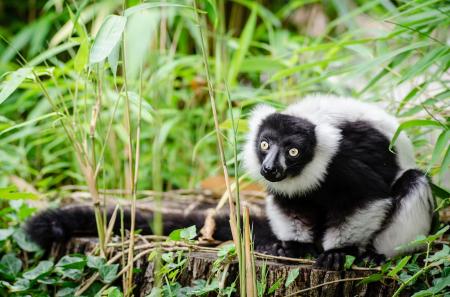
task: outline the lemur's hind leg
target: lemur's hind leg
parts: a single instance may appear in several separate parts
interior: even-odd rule
[[[413,250],[415,248],[404,248],[400,250],[395,248],[407,244],[415,239],[420,235],[426,235],[430,232],[434,207],[434,200],[428,180],[422,172],[413,168],[404,172],[395,182],[392,187],[392,194],[394,201],[392,212],[385,221],[382,229],[378,232],[373,241],[373,246],[376,252],[387,257],[391,257],[401,253]]]

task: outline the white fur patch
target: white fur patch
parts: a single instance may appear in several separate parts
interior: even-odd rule
[[[248,119],[249,131],[243,152],[243,160],[244,166],[249,173],[254,179],[258,180],[262,179],[260,172],[261,165],[258,159],[255,146],[258,131],[264,119],[268,117],[271,114],[275,113],[276,109],[270,106],[266,105],[259,105],[253,109],[250,118]]]
[[[432,213],[434,206],[433,197],[427,179],[423,176],[419,182],[406,197],[403,197],[395,216],[389,226],[374,239],[374,246],[377,252],[388,257],[392,257],[399,254],[414,250],[416,247],[397,249],[396,248],[402,245],[406,245],[415,239],[420,235],[426,235],[430,232],[432,217]]]
[[[266,199],[266,212],[269,219],[270,225],[273,232],[279,240],[286,241],[311,242],[313,241],[313,235],[311,229],[303,224],[302,222],[286,215],[279,208],[273,201],[273,196],[269,195]]]
[[[359,247],[365,247],[369,242],[375,232],[379,230],[392,204],[391,199],[383,199],[381,200],[374,201],[367,205],[363,208],[359,209],[353,214],[346,218],[345,222],[339,226],[328,228],[324,234],[323,245],[324,250],[326,250],[348,246],[355,245]]]

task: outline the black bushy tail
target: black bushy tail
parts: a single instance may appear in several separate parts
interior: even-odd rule
[[[54,243],[67,243],[71,238],[81,236],[87,237],[92,236],[97,236],[97,230],[94,209],[89,206],[69,206],[58,209],[47,209],[37,214],[27,221],[25,225],[25,231],[28,235],[30,239],[46,250],[50,249]],[[206,214],[205,212],[193,212],[186,215],[180,214],[163,214],[163,234],[167,235],[173,230],[190,226],[195,225],[198,231],[203,226]],[[268,242],[273,242],[277,240],[271,231],[266,218],[252,218],[251,223],[255,240],[255,246],[264,245]],[[228,215],[224,214],[220,214],[215,217],[216,227],[214,238],[220,241],[232,240]],[[153,213],[149,211],[138,211],[136,213],[136,229],[140,229],[142,234],[152,234],[151,225],[153,218]],[[123,213],[123,219],[124,229],[130,229],[131,214],[129,209],[125,209]],[[115,234],[119,234],[121,227],[121,219],[118,212],[113,230]],[[107,211],[107,222],[109,222],[114,210],[110,207]]]

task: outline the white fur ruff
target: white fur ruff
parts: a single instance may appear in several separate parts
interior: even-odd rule
[[[434,202],[430,187],[426,178],[422,177],[419,183],[411,191],[407,196],[402,198],[399,208],[389,226],[374,239],[374,247],[377,252],[391,258],[396,255],[412,251],[421,247],[415,246],[411,246],[400,248],[399,247],[407,244],[416,239],[420,235],[427,235],[431,227],[432,215],[434,208]]]

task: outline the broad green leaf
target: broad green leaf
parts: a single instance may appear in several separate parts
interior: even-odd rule
[[[105,264],[105,260],[104,258],[90,255],[88,255],[87,258],[87,266],[90,268],[99,269]]]
[[[92,47],[90,53],[89,59],[89,63],[92,64],[98,63],[104,61],[111,53],[116,46],[120,41],[126,24],[127,18],[123,16],[113,15],[109,15],[104,21],[99,30],[96,36]]]
[[[397,275],[399,271],[401,271],[403,268],[408,262],[411,258],[411,256],[406,256],[400,260],[397,264],[388,274],[388,276],[393,277]]]
[[[180,235],[181,239],[186,240],[190,240],[194,239],[197,235],[196,226],[194,225],[187,228],[183,228],[180,233]]]
[[[295,268],[295,269],[290,270],[286,280],[285,285],[286,289],[288,287],[296,280],[300,273],[300,269],[299,268]]]
[[[34,280],[49,273],[53,268],[53,262],[49,261],[40,261],[37,266],[30,270],[26,271],[23,275],[23,277],[30,280]]]
[[[3,256],[0,262],[1,267],[0,271],[5,273],[9,275],[16,276],[20,271],[22,267],[22,261],[15,256],[16,255],[11,253]]]
[[[0,87],[1,87],[0,94],[0,104],[1,104],[11,95],[32,72],[32,68],[28,67],[24,67],[17,70],[9,74],[7,79],[3,81]]]
[[[413,127],[422,127],[429,126],[442,127],[441,123],[438,122],[434,120],[428,120],[425,119],[421,120],[411,120],[404,122],[399,126],[392,139],[389,148],[391,150],[395,144],[396,141],[402,131]]]
[[[443,259],[447,258],[450,254],[450,247],[447,245],[443,245],[442,249],[439,251],[438,251],[428,258],[427,261],[433,262],[438,261],[442,259]]]
[[[86,264],[86,260],[80,257],[68,255],[66,255],[60,259],[56,265],[56,267],[67,269],[77,269],[79,270],[84,268]]]
[[[29,240],[22,229],[19,229],[14,232],[13,237],[16,242],[19,246],[20,248],[28,252],[36,252],[41,250],[39,246],[33,242]]]
[[[109,265],[103,265],[99,270],[100,277],[102,281],[106,283],[110,283],[116,279],[117,277],[118,270],[119,266],[118,264],[113,264]]]
[[[7,239],[13,234],[15,230],[13,228],[10,228],[6,229],[0,229],[0,241],[6,240]]]
[[[8,289],[11,293],[25,291],[29,289],[31,285],[30,280],[22,278],[20,278],[12,285],[5,281],[0,281],[0,283],[4,286],[8,288]]]
[[[102,293],[102,296],[113,297],[123,297],[123,295],[119,288],[115,287],[111,287]]]
[[[63,278],[67,278],[73,280],[80,280],[83,275],[83,270],[75,269],[62,269],[58,268],[57,271]]]
[[[159,22],[161,15],[159,11],[155,10],[146,10],[136,13],[128,17],[126,26],[125,43],[125,54],[127,78],[133,79],[137,79],[140,73],[141,66],[147,61],[150,50],[150,45],[155,38],[159,24]],[[119,49],[115,49],[118,55]],[[111,56],[111,60],[115,59]],[[114,65],[114,60],[113,62],[112,68]]]
[[[59,297],[70,297],[75,296],[76,288],[72,288],[68,287],[69,288],[63,288],[57,291],[56,295],[54,296]]]

